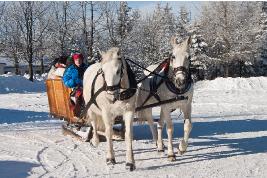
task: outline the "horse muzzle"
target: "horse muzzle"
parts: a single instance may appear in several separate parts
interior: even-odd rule
[[[109,100],[113,103],[115,103],[118,99],[119,101],[120,95],[120,90],[118,89],[119,90],[107,91],[108,97]]]
[[[184,85],[186,83],[186,79],[176,79],[175,83],[179,86]]]

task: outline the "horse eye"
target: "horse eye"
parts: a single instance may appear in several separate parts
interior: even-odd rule
[[[175,57],[176,56],[172,55],[172,59],[175,59]]]
[[[118,76],[120,72],[119,68],[116,73]]]

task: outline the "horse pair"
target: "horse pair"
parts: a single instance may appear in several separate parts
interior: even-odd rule
[[[148,98],[150,88],[150,76],[143,80],[139,87],[134,87],[131,83],[129,66],[125,59],[121,58],[120,50],[117,48],[113,48],[102,54],[102,61],[93,65],[87,69],[84,75],[84,95],[85,103],[89,103],[90,107],[87,108],[87,120],[93,127],[93,136],[91,142],[96,146],[99,142],[99,137],[96,130],[104,130],[107,142],[107,164],[116,164],[113,147],[112,138],[114,119],[118,116],[123,116],[125,124],[126,159],[126,169],[131,171],[135,169],[135,164],[132,147],[133,129],[133,118],[135,114],[139,118],[147,120],[150,126],[152,132],[153,138],[156,142],[158,151],[163,151],[164,147],[162,139],[162,129],[165,121],[166,122],[168,138],[168,157],[171,161],[175,160],[172,141],[173,127],[172,121],[170,115],[171,111],[180,108],[183,112],[185,120],[184,123],[184,136],[179,145],[178,152],[183,153],[186,151],[190,132],[192,127],[191,122],[191,107],[193,92],[193,88],[190,81],[189,62],[190,58],[189,47],[191,41],[189,37],[178,45],[175,38],[172,38],[171,43],[173,48],[172,52],[172,56],[170,60],[168,74],[165,78],[169,79],[161,83],[156,90],[157,98],[164,99],[170,99],[180,94],[188,99],[161,105],[160,119],[157,125],[158,132],[154,126],[152,115],[152,108],[148,108],[135,113],[135,108],[139,106],[147,98],[146,104],[150,104],[156,101],[155,97]],[[147,68],[151,70],[155,69],[157,65],[154,65]]]

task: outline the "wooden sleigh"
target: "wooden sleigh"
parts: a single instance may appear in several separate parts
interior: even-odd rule
[[[47,95],[48,97],[50,111],[50,115],[56,118],[61,119],[67,121],[65,125],[64,123],[62,129],[63,127],[64,134],[70,134],[80,139],[81,137],[85,137],[85,140],[90,139],[90,136],[87,137],[83,135],[76,134],[80,132],[72,129],[76,129],[76,127],[72,127],[73,125],[78,124],[77,121],[77,116],[75,119],[75,115],[73,111],[71,111],[70,106],[70,97],[71,89],[64,86],[64,85],[61,78],[57,78],[59,79],[47,79],[46,82]],[[119,140],[124,139],[124,123],[122,117],[119,117],[115,118],[115,124],[119,125],[119,127],[113,127],[113,139],[115,140]],[[144,105],[141,106],[136,108],[136,111],[139,111],[143,109],[150,108],[162,105],[163,104],[174,102],[182,100],[187,100],[187,97],[185,97],[181,95],[178,95],[174,98],[165,100],[157,102],[152,104]],[[105,136],[104,131],[97,131],[99,135]],[[138,118],[134,118],[134,122],[138,121],[139,119]],[[82,127],[88,127],[88,125],[82,125]],[[103,141],[106,138],[102,138]]]
[[[77,118],[74,113],[70,108],[70,97],[71,89],[66,87],[63,83],[61,78],[57,78],[59,79],[47,79],[46,82],[46,88],[48,100],[49,104],[50,114],[52,117],[66,121],[62,126],[64,136],[65,135],[70,135],[75,137],[80,140],[87,141],[89,140],[92,135],[90,135],[91,133],[91,129],[90,131],[88,125],[81,125],[81,124],[77,122]],[[121,126],[113,129],[113,139],[116,140],[120,140],[124,139],[124,125],[123,120],[119,118],[115,120],[115,124],[120,124]],[[103,131],[98,131],[98,134],[103,136],[99,138],[103,141],[105,140],[104,133]],[[76,126],[79,125],[78,127]]]
[[[48,99],[50,112],[50,115],[56,118],[62,119],[65,120],[70,123],[74,123],[75,122],[74,118],[74,114],[70,109],[69,100],[69,96],[71,92],[71,89],[64,86],[64,85],[61,79],[47,79],[46,82],[46,86]]]

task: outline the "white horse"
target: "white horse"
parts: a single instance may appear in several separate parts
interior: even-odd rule
[[[114,153],[112,140],[114,120],[116,116],[120,116],[122,115],[125,122],[125,131],[126,153],[126,169],[129,169],[131,171],[135,169],[135,164],[132,147],[133,120],[133,116],[135,111],[135,105],[136,97],[135,92],[126,95],[123,100],[121,97],[122,93],[126,89],[130,87],[130,82],[128,77],[126,61],[120,57],[120,52],[119,48],[112,48],[106,52],[101,54],[102,55],[102,59],[101,63],[94,64],[87,69],[84,75],[84,86],[83,91],[85,103],[91,102],[89,109],[88,107],[87,116],[88,122],[92,123],[93,131],[93,135],[92,142],[96,147],[99,142],[99,137],[97,133],[98,130],[104,130],[107,142],[107,164],[116,164]]]
[[[158,97],[151,96],[145,104],[146,105],[159,102],[158,100],[162,101],[172,99],[178,96],[182,96],[188,99],[173,102],[166,104],[161,105],[160,118],[157,124],[157,133],[153,123],[152,112],[152,108],[145,109],[140,111],[136,113],[136,116],[142,120],[147,120],[151,130],[153,137],[157,144],[157,148],[159,152],[164,152],[164,147],[162,139],[162,130],[165,120],[168,138],[168,159],[171,161],[175,160],[175,155],[173,151],[172,134],[173,136],[173,124],[171,119],[170,114],[174,109],[180,108],[184,115],[184,138],[180,142],[178,149],[178,153],[182,154],[186,151],[188,144],[189,135],[191,131],[192,127],[191,120],[191,106],[193,94],[193,84],[191,83],[189,69],[190,56],[189,55],[189,45],[191,41],[190,36],[186,40],[179,44],[176,43],[176,39],[172,37],[171,43],[173,48],[172,52],[172,56],[170,60],[169,72],[167,76],[171,82],[167,82],[163,81],[159,86],[156,92]],[[151,84],[150,82],[151,78],[148,78],[142,82],[139,88],[138,93],[136,105],[137,107],[143,104],[148,97]],[[159,65],[153,65],[148,67],[149,70],[152,71]],[[179,95],[180,92],[183,95]]]

